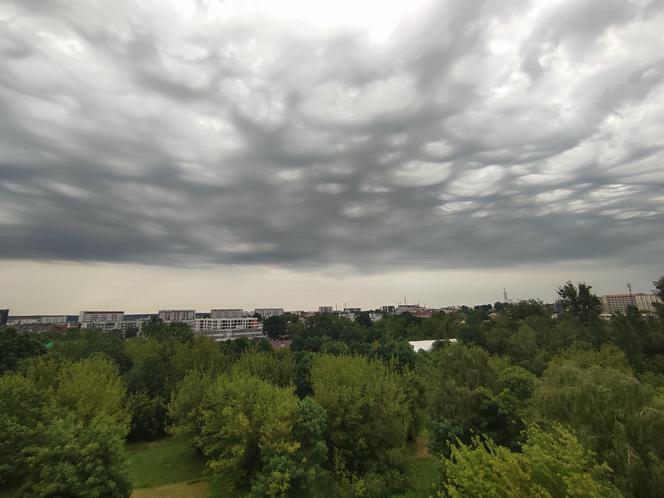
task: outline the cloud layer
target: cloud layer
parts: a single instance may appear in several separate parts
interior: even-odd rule
[[[342,263],[367,270],[392,266],[481,267],[587,259],[658,264],[664,251],[664,6],[659,0],[606,0],[478,2],[456,1],[434,2],[403,18],[386,40],[375,41],[363,27],[322,27],[225,2],[197,1],[183,12],[180,2],[87,2],[16,0],[0,7],[0,258],[7,259],[102,261],[181,265],[222,264],[261,264],[302,267]]]

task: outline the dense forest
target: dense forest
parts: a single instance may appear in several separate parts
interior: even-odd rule
[[[664,304],[651,316],[631,309],[608,320],[599,319],[600,303],[588,285],[567,283],[558,290],[562,312],[554,314],[550,306],[534,300],[494,307],[480,307],[419,319],[408,313],[373,322],[361,314],[355,322],[326,313],[300,321],[289,315],[265,321],[265,330],[273,337],[286,335],[293,339],[289,349],[273,351],[269,340],[216,342],[193,334],[186,325],[149,320],[140,334],[78,330],[25,335],[7,327],[0,332],[0,486],[17,487],[25,497],[128,497],[132,489],[126,473],[126,442],[160,439],[168,434],[186,434],[196,451],[204,456],[209,474],[227,478],[239,492],[252,497],[386,497],[404,495],[415,485],[404,470],[407,447],[415,440],[423,441],[439,463],[440,480],[423,497],[664,497]],[[438,339],[431,352],[414,352],[407,340]],[[653,283],[664,300],[664,277]]]

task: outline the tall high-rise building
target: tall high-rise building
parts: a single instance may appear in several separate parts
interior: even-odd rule
[[[333,312],[334,310],[333,306],[319,306],[318,311],[319,314],[328,314]]]
[[[4,326],[7,324],[9,313],[9,309],[0,309],[0,326]]]

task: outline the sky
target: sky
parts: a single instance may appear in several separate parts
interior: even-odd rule
[[[75,312],[90,308],[149,312],[161,308],[266,307],[313,309],[320,305],[373,307],[407,301],[433,306],[495,302],[503,297],[554,299],[556,288],[567,280],[589,282],[599,294],[625,292],[628,281],[636,291],[648,291],[664,270],[664,7],[662,0],[446,1],[164,0],[138,1],[4,0],[0,5],[0,303],[14,314]]]

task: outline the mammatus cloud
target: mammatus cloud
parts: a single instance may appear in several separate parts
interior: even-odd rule
[[[159,2],[83,2],[14,0],[0,7],[0,257],[7,259],[106,261],[191,265],[215,263],[310,266],[342,263],[369,269],[390,266],[483,267],[589,258],[644,263],[660,262],[664,247],[664,4],[656,0],[582,0],[550,2],[434,2],[403,18],[387,40],[375,41],[360,28],[324,28],[238,7],[232,2],[194,2],[186,13]]]

